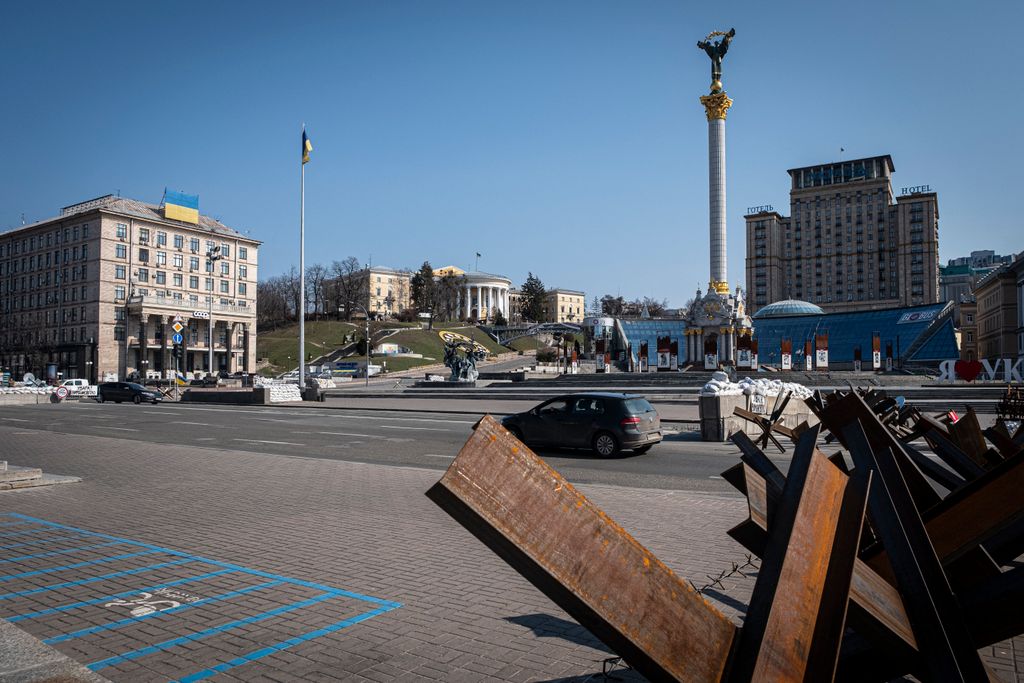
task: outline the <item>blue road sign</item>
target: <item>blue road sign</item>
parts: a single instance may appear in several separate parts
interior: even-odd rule
[[[183,340],[183,336],[179,333],[175,333],[172,337],[172,342],[175,344],[181,344]]]

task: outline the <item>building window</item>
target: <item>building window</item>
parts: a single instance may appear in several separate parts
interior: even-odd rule
[[[123,265],[115,265],[115,279],[125,280],[126,276],[126,267]]]
[[[157,246],[166,246],[167,242],[167,233],[159,230],[156,234],[156,240]]]
[[[183,283],[183,275],[180,273],[174,273],[173,276],[173,285],[176,287],[182,287]]]
[[[140,228],[139,233],[139,237],[140,243],[148,243],[150,234],[150,230],[147,228]]]
[[[174,247],[179,250],[183,248],[184,242],[184,237],[181,235],[174,235],[173,240]]]
[[[243,283],[238,283],[238,292],[239,296],[243,296],[246,295],[247,291],[247,287],[246,283],[242,282]]]
[[[183,256],[180,254],[173,254],[173,266],[179,269],[183,267]]]
[[[220,289],[221,293],[229,293],[229,284],[227,280],[221,280],[220,283]]]
[[[199,271],[199,257],[190,257],[190,271]]]
[[[166,285],[166,273],[163,271],[157,271],[155,275],[156,277],[156,283],[162,285]]]
[[[114,339],[117,341],[125,341],[125,329],[122,327],[114,327]]]
[[[222,262],[221,267],[221,274],[224,276],[229,276],[230,274],[230,265],[227,263]]]
[[[149,250],[144,248],[140,248],[138,254],[139,261],[144,262],[149,262]]]
[[[200,240],[197,238],[190,238],[190,251],[193,253],[198,253],[200,244]]]
[[[230,245],[227,243],[222,243],[221,248],[221,255],[225,258],[230,258]]]
[[[247,276],[247,266],[243,265],[238,265],[238,277],[241,279],[245,279]]]
[[[115,245],[116,251],[116,257],[123,259],[127,258],[127,249],[126,245],[122,244]]]
[[[127,225],[123,223],[116,223],[116,236],[118,239],[125,240],[127,237]]]
[[[242,260],[247,260],[247,248],[245,247],[239,247],[238,252],[238,258]]]
[[[205,289],[208,291],[213,291],[214,286],[213,283],[213,278],[205,278]]]
[[[115,292],[114,296],[116,300],[125,300],[125,286],[116,286],[114,290]]]
[[[137,280],[140,282],[148,282],[149,278],[148,268],[140,268],[137,272]]]
[[[199,280],[198,276],[190,276],[189,281],[189,287],[193,289],[199,289]]]

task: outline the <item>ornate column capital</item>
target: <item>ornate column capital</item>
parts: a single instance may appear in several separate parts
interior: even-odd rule
[[[700,101],[706,110],[707,121],[710,121],[719,119],[726,120],[727,110],[732,106],[733,102],[724,91],[714,94],[706,95],[700,97]]]

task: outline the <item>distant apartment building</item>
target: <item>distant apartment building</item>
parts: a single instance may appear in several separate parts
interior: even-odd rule
[[[1018,303],[1019,293],[1018,276],[1014,269],[1004,264],[983,277],[978,283],[974,292],[977,303],[975,319],[977,331],[978,359],[1014,358],[1018,355],[1019,341]]]
[[[58,216],[0,233],[0,365],[18,377],[29,371],[40,377],[86,378],[93,382],[136,374],[165,376],[176,368],[186,372],[255,372],[257,262],[259,242],[192,208],[175,208],[109,195],[62,208]],[[180,363],[172,358],[175,320],[182,322]],[[209,340],[212,325],[213,367],[209,366]]]
[[[976,317],[977,313],[977,302],[973,295],[963,297],[959,304],[960,321],[959,326],[959,337],[960,359],[965,360],[978,360],[978,330]]]
[[[972,292],[980,279],[1001,265],[1011,263],[1014,259],[1014,255],[997,255],[991,250],[980,250],[971,252],[970,256],[950,259],[945,266],[940,266],[939,273],[940,301],[952,301],[956,307],[954,315],[956,324],[961,324],[962,320],[960,313],[961,302],[966,298],[973,296]]]
[[[1009,266],[1016,279],[1016,309],[1017,327],[1016,331],[1017,347],[1017,358],[1024,358],[1024,252]]]
[[[584,311],[586,300],[585,293],[581,291],[556,288],[547,290],[545,296],[545,322],[558,322],[581,323],[585,316]]]
[[[938,231],[939,212],[936,193],[926,186],[902,188],[895,200],[891,180],[894,166],[890,155],[873,157],[791,169],[790,216],[784,216],[769,206],[751,207],[745,217],[747,230],[746,278],[748,311],[752,314],[762,307],[785,298],[813,302],[828,312],[856,311],[920,305],[939,301]]]
[[[345,298],[352,302],[354,310],[350,312],[353,317],[362,317],[364,313],[374,318],[385,318],[392,317],[411,306],[411,282],[413,272],[381,266],[368,266],[351,274],[342,277],[340,282],[325,283],[325,289],[338,292],[339,305],[343,307]]]

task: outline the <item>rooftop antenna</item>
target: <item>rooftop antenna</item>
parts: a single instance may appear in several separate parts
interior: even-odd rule
[[[26,224],[25,215],[24,213],[21,213],[21,224],[24,226]]]
[[[120,197],[120,190],[118,187],[116,190],[116,195],[119,199]]]

